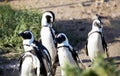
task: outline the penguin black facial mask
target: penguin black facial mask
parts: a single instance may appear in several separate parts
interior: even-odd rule
[[[46,17],[47,21],[47,23],[51,23],[51,16],[47,15]]]
[[[53,18],[53,23],[55,19],[55,14],[51,11],[46,11],[52,14]]]
[[[26,31],[19,33],[18,36],[20,36],[24,39],[31,39],[32,37],[32,35],[30,31],[26,30]]]
[[[61,35],[57,37],[56,40],[57,43],[61,43],[65,41],[66,39],[64,35]]]

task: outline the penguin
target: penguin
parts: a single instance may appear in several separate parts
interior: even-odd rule
[[[52,69],[51,71],[52,66],[51,59],[50,55],[47,49],[40,43],[34,39],[34,37],[33,33],[29,30],[26,30],[18,34],[18,36],[21,36],[23,40],[23,46],[25,51],[25,55],[27,53],[31,53],[31,55],[35,56],[37,60],[38,61],[34,62],[34,65],[38,66],[40,66],[36,68],[40,70],[36,72],[40,72],[40,74],[38,76],[40,75],[47,76],[50,74],[52,75]],[[20,65],[20,68],[22,68],[23,63],[25,59],[22,57]],[[32,61],[35,61],[33,56]],[[38,63],[40,64],[37,64]]]
[[[66,76],[65,72],[66,71],[62,69],[66,68],[66,64],[72,67],[72,66],[76,66],[79,67],[77,59],[77,54],[73,49],[73,48],[69,43],[67,36],[63,33],[59,33],[56,38],[57,45],[58,55],[60,65],[61,69],[61,72],[62,76]]]
[[[42,45],[44,45],[48,50],[50,54],[52,60],[52,64],[54,64],[56,59],[57,53],[56,45],[55,38],[55,34],[56,34],[54,29],[52,28],[54,20],[55,20],[55,16],[53,12],[51,11],[47,11],[43,13],[41,23],[41,29],[40,33],[41,39],[40,37]]]
[[[86,54],[91,58],[89,59],[93,62],[96,56],[98,56],[98,54],[104,54],[106,51],[107,56],[109,57],[108,53],[107,44],[105,40],[102,32],[103,28],[103,22],[101,20],[102,17],[98,15],[95,15],[98,17],[93,21],[92,25],[92,29],[88,34],[88,36],[86,44]]]

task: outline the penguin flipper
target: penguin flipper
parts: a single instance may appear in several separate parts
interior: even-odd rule
[[[107,46],[107,44],[104,38],[104,36],[102,37],[102,41],[103,49],[104,49],[107,56],[108,58],[109,56]]]
[[[88,41],[87,39],[85,47],[86,49],[86,54],[88,57],[88,49],[87,44],[88,46]]]
[[[76,62],[77,62],[77,59],[78,55],[75,50],[76,49],[72,49],[71,52],[73,57]]]

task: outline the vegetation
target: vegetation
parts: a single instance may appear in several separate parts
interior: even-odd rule
[[[9,5],[0,5],[0,54],[2,53],[15,52],[20,49],[23,49],[21,48],[20,48],[22,44],[21,40],[17,35],[19,32],[24,30],[29,29],[34,33],[36,39],[40,38],[39,37],[39,34],[41,22],[41,14],[34,10],[16,10],[12,9]],[[111,60],[109,63],[104,61],[102,57],[98,57],[95,61],[91,67],[92,68],[89,68],[85,70],[80,69],[76,67],[70,67],[68,64],[65,69],[67,76],[120,76],[120,73],[119,72],[113,64],[113,63]],[[0,69],[0,74],[2,73],[2,69]],[[85,40],[85,38],[82,38],[82,40]],[[3,56],[2,56],[2,57],[6,58]],[[11,58],[10,55],[9,58]],[[2,62],[0,63],[1,65],[2,63]]]
[[[65,71],[67,75],[65,76],[120,76],[120,70],[116,69],[116,67],[111,59],[109,62],[108,62],[104,60],[102,56],[98,56],[95,60],[93,64],[92,64],[90,68],[88,68],[85,70],[80,69],[77,67],[72,67],[68,65],[66,67],[68,68],[65,68]]]
[[[41,20],[40,22],[41,18],[41,14],[34,10],[16,10],[12,9],[9,5],[0,5],[0,48],[2,48],[0,51],[3,51],[3,48],[13,48],[12,51],[16,51],[17,50],[21,48],[18,47],[21,47],[21,43],[22,43],[20,38],[17,37],[17,34],[21,31],[28,29],[29,29],[34,33],[35,37],[35,38],[39,38],[40,25],[41,23],[40,24]],[[15,50],[14,49],[15,49],[17,49]]]

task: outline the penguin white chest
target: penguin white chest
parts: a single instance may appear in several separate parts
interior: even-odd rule
[[[52,35],[52,34],[49,27],[42,27],[41,32],[41,39],[42,43],[48,50],[52,59],[54,59],[56,55],[56,50],[54,42]]]
[[[68,48],[62,47],[58,49],[58,54],[60,65],[62,68],[65,67],[66,64],[73,65],[75,64],[75,62],[73,58],[71,53]]]
[[[46,40],[50,39],[48,40],[52,39],[52,35],[49,27],[42,27],[41,32],[40,31],[42,42],[44,39],[46,43],[47,41]]]
[[[88,53],[91,58],[94,58],[97,54],[95,53],[99,53],[97,52],[102,53],[105,51],[103,49],[101,35],[98,33],[94,33],[90,35],[88,39],[88,46],[87,44],[88,49]]]

